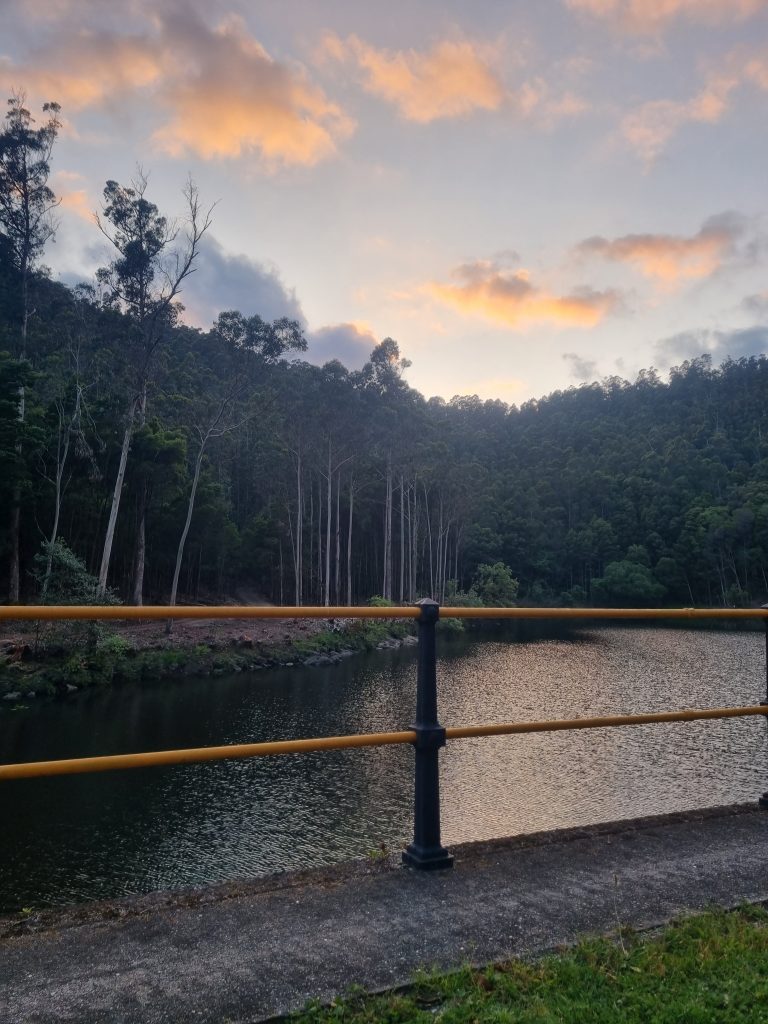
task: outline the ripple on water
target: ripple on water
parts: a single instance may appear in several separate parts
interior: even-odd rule
[[[407,842],[412,825],[412,754],[408,747],[380,748],[7,783],[0,787],[1,846],[0,905],[5,909],[61,903],[221,881],[332,862]],[[765,722],[749,719],[452,741],[441,756],[444,839],[451,843],[752,799],[768,784],[768,754]],[[20,761],[103,753],[399,729],[412,722],[416,676],[412,649],[356,659],[330,669],[297,669],[88,694],[81,701],[38,708],[32,715],[0,715],[1,760]],[[572,638],[510,644],[498,638],[445,646],[439,670],[441,716],[447,725],[633,712],[760,702],[765,684],[763,635],[641,628],[607,628],[584,631]]]

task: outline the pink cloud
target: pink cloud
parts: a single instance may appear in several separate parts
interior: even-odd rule
[[[631,32],[652,33],[664,28],[668,23],[678,18],[684,18],[690,21],[713,25],[741,21],[766,9],[765,0],[565,0],[566,5],[572,9],[584,12],[599,18],[607,19],[623,29]]]

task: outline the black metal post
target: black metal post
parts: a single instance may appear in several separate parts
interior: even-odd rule
[[[428,598],[417,603],[421,613],[418,620],[418,666],[416,722],[413,727],[418,735],[414,743],[415,755],[414,840],[403,853],[403,863],[421,870],[434,870],[452,867],[454,858],[440,843],[439,749],[445,745],[445,730],[439,723],[437,715],[436,648],[436,625],[439,618],[439,604]]]
[[[763,619],[765,631],[765,642],[766,658],[765,662],[766,680],[766,698],[764,702],[768,706],[768,618]],[[768,810],[768,791],[759,798],[758,803],[761,808]],[[763,605],[762,609],[768,609],[768,605]],[[768,718],[766,718],[766,722],[768,723]]]

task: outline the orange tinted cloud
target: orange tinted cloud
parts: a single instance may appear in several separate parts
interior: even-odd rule
[[[561,326],[593,327],[607,315],[620,307],[621,299],[617,291],[609,290],[600,292],[589,289],[580,289],[566,295],[555,295],[532,284],[525,270],[512,271],[503,269],[491,261],[479,261],[457,268],[454,273],[457,283],[448,284],[432,282],[426,286],[428,294],[463,313],[479,315],[514,328],[522,328],[539,323]]]
[[[166,116],[151,138],[158,148],[176,157],[192,153],[204,158],[235,158],[255,152],[269,165],[284,164],[312,165],[335,154],[338,142],[352,132],[354,124],[307,76],[303,68],[274,60],[249,33],[242,20],[232,17],[213,29],[197,19],[191,10],[173,10],[155,15],[152,30],[142,35],[123,36],[112,33],[60,32],[54,44],[32,54],[19,65],[0,57],[0,85],[7,90],[22,80],[28,92],[41,100],[57,99],[67,112],[111,104],[128,104],[140,89],[153,99],[143,107]]]
[[[183,73],[169,80],[160,96],[170,112],[170,118],[153,136],[158,147],[177,157],[190,151],[204,158],[222,157],[231,158],[256,150],[269,162],[311,165],[336,153],[337,142],[350,134],[354,123],[317,87],[309,82],[303,70],[275,61],[248,32],[241,20],[231,18],[212,31],[198,23],[181,22],[173,28],[190,63]]]
[[[55,100],[69,111],[76,111],[102,103],[109,99],[150,86],[160,79],[162,72],[162,55],[154,43],[141,37],[120,37],[109,34],[81,31],[76,34],[57,39],[56,45],[36,53],[22,64],[14,64],[9,58],[0,58],[0,84],[6,92],[22,82],[26,91],[44,101]]]
[[[322,44],[323,55],[339,60],[354,60],[363,73],[363,84],[367,91],[396,106],[406,119],[420,123],[427,123],[438,119],[459,117],[477,110],[497,110],[506,98],[504,86],[491,66],[494,54],[491,48],[468,41],[440,41],[427,51],[406,50],[390,51],[374,48],[354,35],[343,41],[338,36],[327,35]]]
[[[761,58],[750,59],[744,68],[744,73],[746,78],[764,90],[768,90],[768,60]]]
[[[621,27],[633,32],[653,32],[663,27],[672,20],[681,16],[693,21],[709,24],[725,23],[742,20],[766,8],[766,0],[564,0],[569,8],[586,12],[597,17],[610,19]]]
[[[698,233],[690,237],[661,234],[630,234],[611,240],[598,236],[587,239],[577,246],[577,251],[583,254],[599,256],[607,260],[635,265],[645,276],[673,284],[683,280],[707,277],[719,268],[733,251],[736,241],[744,232],[744,219],[734,214],[723,214],[707,220]]]
[[[651,165],[678,131],[688,123],[716,123],[727,110],[730,93],[740,83],[736,75],[721,75],[712,77],[702,91],[688,101],[659,100],[646,103],[626,116],[621,123],[621,132],[627,142],[632,146],[647,165]]]

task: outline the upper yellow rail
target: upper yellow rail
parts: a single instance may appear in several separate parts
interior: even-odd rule
[[[401,618],[417,619],[421,613],[417,606],[389,607],[305,606],[62,606],[0,605],[0,620],[96,620],[233,619],[279,619],[298,618],[317,619],[340,618],[394,619]],[[548,608],[539,607],[479,608],[445,606],[440,608],[440,618],[489,619],[555,619],[559,620],[602,619],[727,619],[733,620],[768,619],[768,608],[735,609],[727,608]]]

